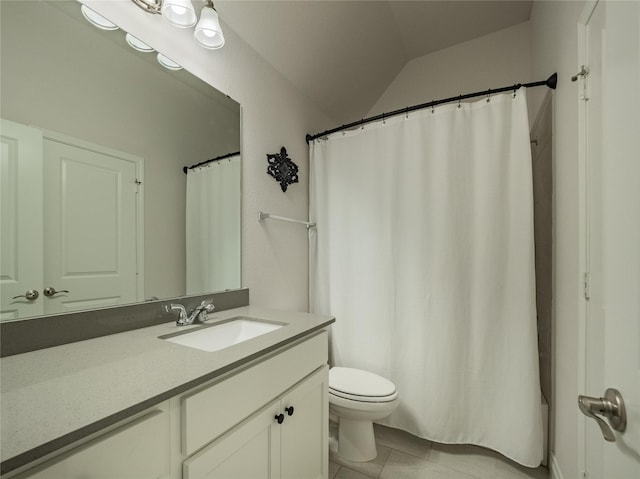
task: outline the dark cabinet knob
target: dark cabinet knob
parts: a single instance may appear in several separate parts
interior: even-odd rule
[[[292,416],[294,413],[294,407],[292,406],[285,408],[286,413],[287,411],[288,416]]]
[[[284,414],[280,413],[282,414],[275,415],[275,420],[276,420],[278,424],[282,424],[285,418]]]

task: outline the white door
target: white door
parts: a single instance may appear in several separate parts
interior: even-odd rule
[[[135,162],[92,148],[46,138],[44,142],[44,207],[45,253],[43,293],[45,297],[44,310],[46,314],[132,303],[138,299],[137,283],[137,201],[138,187]]]
[[[42,251],[42,131],[2,119],[0,125],[1,168],[0,173],[0,243],[1,247],[0,268],[1,309],[0,320],[9,320],[21,317],[41,315],[43,311],[42,288]]]
[[[640,476],[640,121],[637,116],[640,111],[640,2],[602,2],[590,5],[584,16],[582,63],[586,65],[587,74],[582,76],[579,87],[582,95],[583,127],[582,136],[585,148],[586,248],[587,284],[585,310],[585,390],[581,393],[599,401],[609,387],[620,392],[626,406],[626,428],[624,432],[611,430],[615,443],[603,438],[609,421],[604,417],[604,433],[594,418],[585,418],[585,477],[608,479],[636,479]]]

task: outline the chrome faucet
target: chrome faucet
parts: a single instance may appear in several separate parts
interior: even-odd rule
[[[185,307],[181,304],[172,304],[166,308],[169,311],[179,311],[179,319],[175,322],[179,326],[190,325],[196,322],[204,323],[208,319],[207,315],[214,311],[215,307],[211,299],[203,300],[198,307],[194,308],[188,316]]]

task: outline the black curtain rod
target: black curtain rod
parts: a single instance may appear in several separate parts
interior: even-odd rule
[[[201,166],[228,158],[238,155],[240,155],[240,151],[236,151],[238,152],[234,152],[219,156],[215,158],[198,163],[188,167],[183,167],[183,171],[186,175],[189,169],[194,169]]]
[[[372,122],[385,119],[389,117],[407,113],[418,110],[456,101],[461,101],[466,99],[509,91],[515,91],[523,87],[528,87],[546,86],[552,89],[556,89],[557,83],[557,73],[555,73],[546,80],[521,84],[517,84],[510,86],[482,91],[434,101],[400,109],[388,113],[384,113],[357,121],[313,135],[307,134],[306,139],[307,144],[314,140],[331,134],[337,132],[349,129]]]

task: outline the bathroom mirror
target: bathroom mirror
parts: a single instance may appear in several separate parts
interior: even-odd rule
[[[174,71],[161,67],[156,58],[157,53],[143,53],[130,47],[122,30],[101,31],[84,19],[76,0],[59,1],[4,1],[0,2],[1,118],[21,127],[40,131],[43,136],[44,169],[28,180],[29,196],[42,204],[41,218],[23,214],[15,208],[25,202],[11,197],[18,167],[12,172],[3,140],[2,250],[2,321],[186,295],[186,250],[185,241],[187,175],[182,168],[240,150],[240,104],[184,70]],[[99,170],[107,170],[98,157],[91,166],[97,174],[77,168],[76,174],[84,185],[62,199],[66,210],[48,199],[47,182],[52,175],[46,168],[50,141],[63,146],[55,153],[73,166],[75,159],[65,148],[110,155],[134,164],[134,171],[127,187],[136,188],[137,203],[125,204],[118,201],[115,216],[125,210],[136,226],[135,244],[127,262],[133,264],[135,294],[123,301],[111,298],[98,285],[92,293],[98,301],[72,301],[71,288],[48,277],[48,270],[63,264],[60,279],[73,270],[68,257],[83,257],[110,276],[109,257],[122,259],[124,255],[118,248],[108,252],[100,246],[102,241],[122,235],[111,215],[92,200],[102,186],[109,193],[109,183],[99,183]],[[237,242],[236,253],[216,279],[216,290],[240,288],[239,207],[234,207],[237,217],[229,234],[230,241]],[[28,260],[15,261],[11,254],[20,249],[29,261],[43,257],[31,269],[40,269],[40,279],[33,284],[23,284],[18,293],[5,294],[20,274],[16,268]],[[25,255],[27,236],[17,237],[12,225],[13,220],[41,228],[40,246]],[[77,224],[51,227],[52,217],[63,217],[69,211],[75,212]],[[235,198],[215,198],[210,201],[240,203],[240,179],[238,173],[234,189]],[[91,274],[83,278],[79,275],[75,287],[89,289]],[[28,290],[39,291],[38,299],[19,298],[13,301],[13,294],[26,295]],[[59,238],[64,235],[72,239],[64,245]],[[44,294],[47,287],[56,289],[53,295]],[[60,306],[47,307],[55,297]],[[27,306],[38,303],[46,305],[31,309]],[[44,195],[38,190],[44,184]]]

